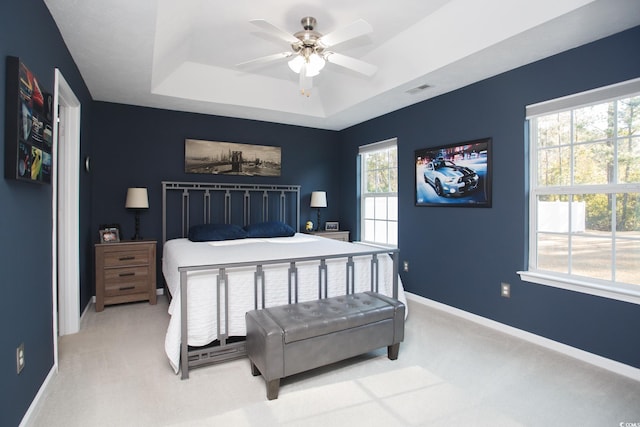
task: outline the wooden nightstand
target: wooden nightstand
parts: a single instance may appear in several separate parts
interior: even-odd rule
[[[110,243],[95,244],[96,292],[96,311],[102,311],[105,305],[147,300],[152,304],[156,304],[156,241],[126,241]]]
[[[342,241],[349,242],[349,236],[350,232],[348,231],[316,231],[314,232],[310,232],[310,234],[328,238]]]

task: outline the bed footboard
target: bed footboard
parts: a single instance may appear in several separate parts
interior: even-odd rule
[[[265,308],[265,291],[269,285],[265,281],[264,267],[280,264],[288,266],[288,304],[298,303],[300,286],[309,286],[299,282],[298,267],[301,263],[313,263],[317,265],[317,299],[323,299],[330,296],[327,270],[329,261],[344,261],[345,268],[344,295],[356,293],[354,256],[360,259],[364,257],[370,258],[370,291],[379,292],[381,279],[379,272],[380,257],[391,257],[392,264],[392,297],[397,299],[399,290],[398,276],[399,250],[395,249],[371,246],[371,250],[318,257],[308,257],[280,259],[254,263],[217,264],[180,267],[180,320],[181,336],[180,361],[181,379],[187,379],[191,368],[228,361],[246,356],[245,341],[229,336],[228,329],[230,313],[229,298],[229,275],[237,268],[251,268],[254,272],[254,291],[253,306],[255,310]],[[216,345],[199,348],[189,348],[186,337],[188,337],[188,314],[189,272],[208,272],[216,277],[216,302],[217,335]]]

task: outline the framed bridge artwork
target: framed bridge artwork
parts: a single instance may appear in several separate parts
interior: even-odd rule
[[[281,175],[281,147],[227,142],[185,139],[185,173],[199,174],[233,175],[277,177]]]

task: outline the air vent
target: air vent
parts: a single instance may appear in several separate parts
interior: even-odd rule
[[[406,93],[413,95],[421,92],[431,87],[431,86],[427,84],[422,84],[424,85],[421,85],[412,89],[406,91]]]

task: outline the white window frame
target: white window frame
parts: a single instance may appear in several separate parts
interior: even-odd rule
[[[567,274],[537,270],[537,197],[541,194],[537,191],[537,142],[534,135],[530,134],[529,149],[530,166],[529,171],[529,263],[528,270],[517,272],[524,281],[589,294],[632,303],[640,304],[640,286]],[[624,82],[532,105],[526,107],[527,123],[533,118],[601,103],[640,94],[640,78]],[[605,185],[558,187],[554,188],[553,192],[559,194],[574,192],[577,188],[582,193],[619,192],[640,192],[640,184],[609,184]],[[543,194],[549,194],[548,188]]]
[[[397,209],[398,192],[366,193],[366,167],[363,159],[364,155],[373,153],[379,151],[395,148],[397,153],[397,138],[391,138],[386,140],[370,144],[364,145],[359,147],[359,155],[361,160],[360,181],[360,224],[361,238],[362,242],[391,247],[398,247],[397,243],[389,243],[388,234],[385,242],[369,240],[365,239],[365,206],[367,199],[382,197],[386,198],[395,197],[396,201],[396,213]],[[389,223],[395,223],[396,237],[398,233],[398,217],[394,220],[390,219],[387,213],[387,219],[376,219],[376,221],[385,221],[388,227]]]

